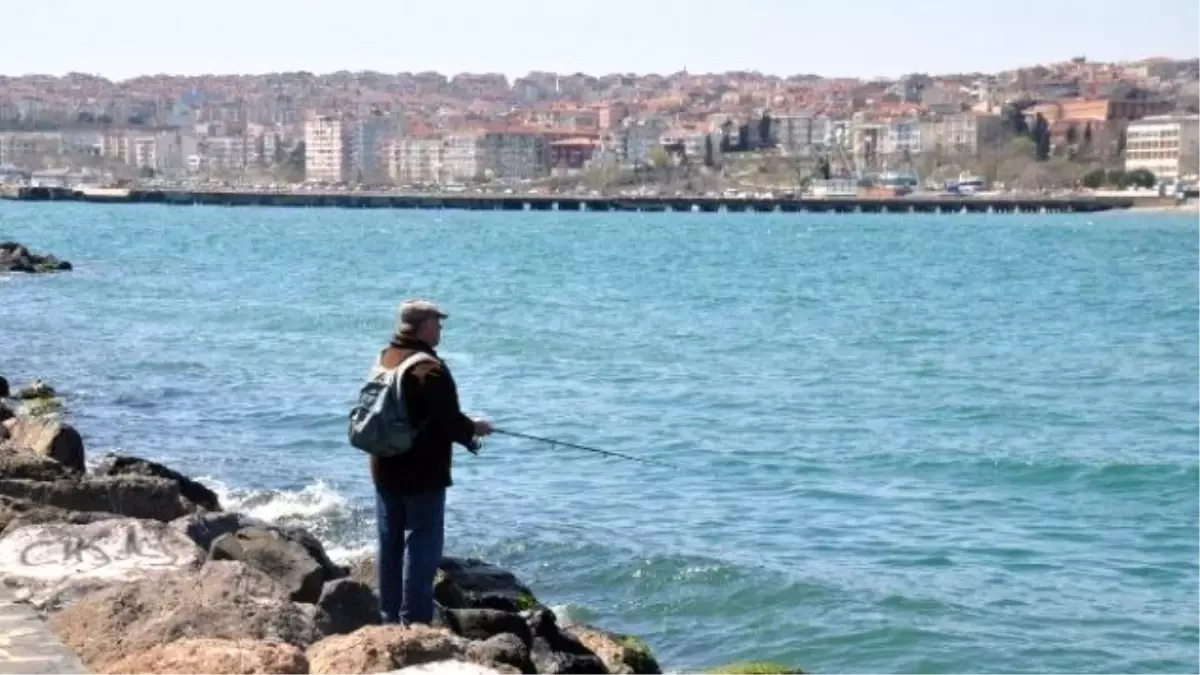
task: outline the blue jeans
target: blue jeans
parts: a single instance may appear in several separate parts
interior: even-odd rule
[[[433,583],[443,552],[444,536],[445,488],[414,495],[402,495],[376,488],[376,510],[378,534],[377,572],[383,623],[431,624],[434,616]]]

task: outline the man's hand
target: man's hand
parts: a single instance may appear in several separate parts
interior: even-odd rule
[[[473,419],[475,434],[478,437],[485,437],[489,435],[494,431],[492,425],[487,419]]]

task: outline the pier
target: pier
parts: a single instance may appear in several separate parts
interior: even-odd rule
[[[40,187],[23,187],[0,193],[0,197],[25,201],[68,201],[106,203],[231,206],[320,207],[393,209],[457,209],[479,211],[661,212],[862,213],[1086,213],[1134,207],[1132,198],[1093,197],[945,196],[783,198],[766,199],[692,196],[632,197],[605,196],[458,194],[405,194],[378,192],[321,192],[205,191],[126,189],[86,190]]]

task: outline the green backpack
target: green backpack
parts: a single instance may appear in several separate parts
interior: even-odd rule
[[[360,391],[357,402],[349,413],[348,436],[351,445],[372,455],[385,458],[402,455],[412,449],[413,441],[424,425],[414,427],[407,418],[407,412],[401,385],[403,375],[415,364],[427,360],[437,360],[432,355],[422,352],[416,352],[394,368],[389,369],[381,366],[378,360]]]

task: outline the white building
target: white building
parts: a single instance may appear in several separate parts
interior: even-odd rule
[[[317,182],[338,183],[348,179],[351,140],[348,136],[346,126],[340,118],[326,115],[315,115],[305,121],[305,182]]]
[[[1125,171],[1130,171],[1142,169],[1150,171],[1162,182],[1171,182],[1178,179],[1195,179],[1200,171],[1200,151],[1198,147],[1198,132],[1200,128],[1200,115],[1164,115],[1143,118],[1129,123],[1126,132],[1125,159]]]

